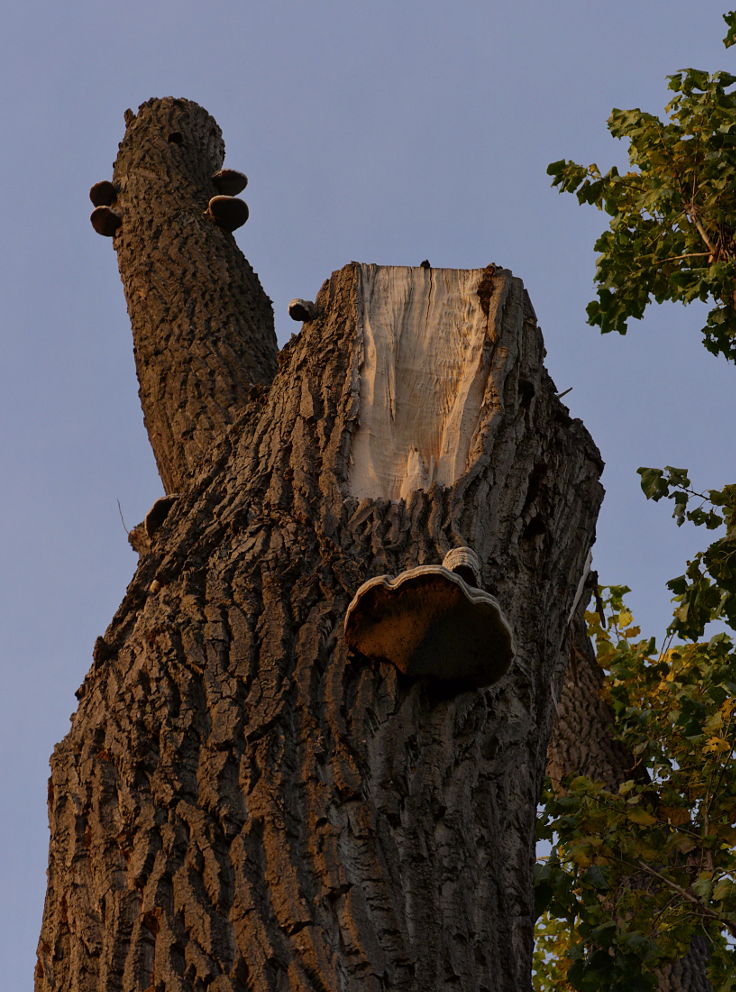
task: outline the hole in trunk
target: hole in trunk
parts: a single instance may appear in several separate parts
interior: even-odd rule
[[[522,541],[531,541],[545,533],[546,530],[544,522],[541,516],[535,515],[526,526],[522,534]]]

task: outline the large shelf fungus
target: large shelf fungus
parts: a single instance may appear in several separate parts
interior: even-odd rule
[[[477,557],[471,548],[450,551],[441,565],[423,565],[405,571],[395,578],[385,575],[374,577],[361,585],[348,608],[344,622],[346,641],[350,649],[367,658],[389,661],[409,677],[426,677],[448,682],[461,682],[478,687],[491,685],[503,677],[513,660],[515,649],[513,634],[497,600],[478,586],[480,569]]]
[[[105,206],[111,206],[115,201],[117,196],[117,192],[113,183],[108,180],[103,180],[96,183],[90,188],[89,195],[91,201],[94,207]]]

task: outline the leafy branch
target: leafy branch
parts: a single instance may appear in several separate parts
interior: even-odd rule
[[[599,590],[606,616],[588,612],[589,631],[595,639],[597,658],[607,674],[605,693],[614,713],[618,737],[636,764],[617,789],[578,775],[557,794],[547,788],[537,834],[553,844],[550,857],[537,868],[538,943],[536,960],[537,988],[548,990],[653,989],[656,969],[683,956],[695,934],[704,934],[710,942],[714,971],[728,972],[729,940],[736,938],[736,771],[732,759],[736,744],[736,646],[724,632],[703,643],[673,644],[670,630],[665,650],[659,651],[653,638],[643,639],[625,600],[629,589],[620,586]],[[685,472],[676,469],[675,479],[691,488]]]
[[[622,175],[615,167],[603,173],[596,163],[586,167],[565,159],[554,162],[547,169],[559,191],[575,194],[580,204],[592,204],[610,215],[609,228],[597,239],[597,298],[588,305],[588,321],[605,332],[627,333],[630,320],[641,318],[650,302],[701,300],[712,304],[702,331],[707,350],[736,361],[736,157],[736,76],[723,72],[707,73],[690,67],[669,77],[669,87],[675,94],[666,107],[664,120],[639,108],[613,111],[607,124],[613,137],[628,141],[629,170]],[[725,16],[731,41],[733,30],[732,12]]]
[[[736,485],[698,492],[684,468],[639,468],[643,492],[651,500],[671,499],[677,526],[689,523],[720,533],[667,585],[674,597],[673,617],[659,651],[653,638],[644,639],[625,601],[627,586],[612,586],[597,592],[598,611],[586,614],[620,743],[632,761],[627,780],[613,786],[578,776],[545,793],[537,832],[552,845],[550,855],[536,867],[537,922],[534,983],[544,992],[652,992],[658,968],[682,958],[697,935],[708,939],[710,981],[717,992],[736,989],[736,762],[736,649],[731,633],[736,630]],[[701,300],[711,306],[702,331],[705,348],[736,362],[736,75],[686,68],[669,77],[670,100],[662,118],[638,109],[612,111],[608,124],[611,135],[628,143],[629,167],[624,173],[560,159],[547,167],[555,187],[608,214],[608,226],[595,243],[597,298],[587,306],[588,321],[603,332],[626,333],[631,319],[640,319],[652,302]],[[736,44],[736,10],[724,13],[726,48]],[[715,621],[721,630],[705,640],[706,628]]]

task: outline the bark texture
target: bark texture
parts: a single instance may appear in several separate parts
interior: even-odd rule
[[[269,385],[276,370],[276,345],[271,304],[253,270],[240,252],[231,233],[221,229],[207,213],[208,201],[219,192],[212,176],[222,168],[225,147],[218,124],[203,108],[187,100],[148,100],[133,117],[129,112],[127,128],[114,165],[115,209],[122,221],[113,239],[133,330],[134,352],[145,423],[166,493],[176,492],[187,487],[209,459],[212,446],[242,410],[254,385]]]
[[[556,690],[559,697],[548,753],[548,773],[556,790],[562,789],[565,778],[581,774],[602,783],[611,789],[616,789],[625,781],[637,777],[636,762],[616,738],[613,712],[603,697],[604,673],[597,661],[587,630],[583,614],[585,603],[591,594],[589,590],[582,598],[580,607],[569,628],[565,645],[568,664],[561,670],[564,677],[561,689]]]
[[[533,908],[534,813],[544,767],[552,708],[550,685],[561,682],[568,619],[594,530],[600,498],[600,456],[580,421],[571,420],[543,366],[543,342],[522,281],[494,265],[478,272],[477,301],[484,323],[480,397],[466,465],[452,484],[416,489],[400,500],[353,495],[350,488],[352,441],[370,405],[360,386],[366,351],[363,314],[367,284],[376,285],[377,267],[352,264],[333,274],[316,297],[320,315],[282,350],[270,389],[247,388],[272,355],[272,328],[262,290],[229,237],[200,220],[209,175],[222,155],[219,135],[206,123],[196,145],[178,144],[180,185],[172,207],[158,169],[171,120],[211,120],[185,101],[150,101],[129,124],[115,171],[123,210],[117,249],[131,313],[146,422],[166,486],[184,490],[145,552],[112,624],[98,641],[69,734],[53,753],[49,798],[51,837],[47,895],[36,976],[36,992],[337,992],[428,992],[519,992],[530,987]],[[355,589],[370,576],[441,561],[447,550],[472,546],[481,560],[483,585],[497,597],[514,631],[517,657],[501,683],[483,690],[402,677],[392,665],[348,654],[341,625]],[[118,169],[123,159],[143,176],[150,145],[155,196]],[[243,288],[243,347],[231,298],[217,282]],[[205,258],[228,258],[214,273]]]

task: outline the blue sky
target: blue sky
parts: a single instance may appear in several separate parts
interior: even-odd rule
[[[701,348],[696,311],[661,307],[624,338],[601,337],[585,325],[584,308],[592,294],[593,244],[603,216],[551,191],[545,165],[561,156],[603,165],[622,161],[623,149],[606,134],[605,121],[613,105],[659,111],[667,98],[664,76],[684,66],[735,71],[736,55],[721,46],[723,6],[710,0],[619,0],[616,4],[563,0],[554,4],[486,2],[278,0],[99,3],[28,0],[5,11],[0,50],[3,134],[0,176],[4,196],[0,258],[3,349],[0,367],[0,463],[3,467],[2,544],[5,564],[0,577],[2,810],[0,836],[0,954],[7,987],[30,991],[41,913],[47,852],[46,777],[51,748],[64,735],[96,636],[106,628],[136,565],[117,511],[120,501],[128,527],[139,521],[161,490],[139,412],[128,321],[111,243],[92,233],[88,186],[110,175],[125,111],[152,96],[179,95],[201,102],[221,123],[228,150],[225,164],[248,173],[251,219],[236,237],[273,300],[282,342],[292,331],[285,304],[294,296],[313,297],[325,277],[348,261],[468,267],[502,263],[524,279],[544,330],[550,370],[574,416],[581,416],[604,453],[606,495],[594,559],[602,580],[632,586],[631,604],[648,634],[660,634],[669,619],[665,582],[699,544],[699,535],[676,530],[665,507],[644,502],[635,472],[638,465],[689,466],[694,481],[708,489],[733,480],[734,370]]]

